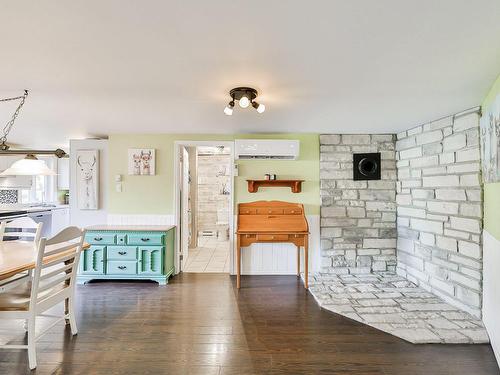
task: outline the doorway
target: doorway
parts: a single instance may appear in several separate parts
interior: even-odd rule
[[[232,142],[187,142],[176,142],[178,159],[176,163],[178,180],[178,193],[176,197],[176,221],[178,225],[178,271],[194,273],[233,273],[233,263],[233,169],[234,159]]]

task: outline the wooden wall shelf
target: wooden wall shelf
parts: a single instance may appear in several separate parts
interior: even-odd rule
[[[247,180],[248,184],[248,191],[251,193],[256,193],[260,187],[290,187],[292,193],[301,193],[301,187],[303,180]]]

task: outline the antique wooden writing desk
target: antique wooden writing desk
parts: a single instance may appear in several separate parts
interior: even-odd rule
[[[307,221],[305,217],[303,205],[299,204],[279,201],[259,201],[248,203],[242,203],[238,205],[237,246],[237,288],[240,288],[241,260],[241,247],[246,247],[258,242],[270,243],[277,242],[289,242],[297,245],[297,275],[300,276],[300,247],[304,246],[304,278],[305,288],[308,288],[308,248],[309,230]]]

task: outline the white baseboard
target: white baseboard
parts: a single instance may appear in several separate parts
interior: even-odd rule
[[[138,214],[107,214],[107,224],[112,225],[174,225],[174,215],[160,215]]]
[[[500,311],[500,274],[498,271],[498,266],[500,263],[500,241],[484,230],[483,233],[483,321],[487,330],[494,353],[498,363],[500,364],[500,321],[499,317]]]

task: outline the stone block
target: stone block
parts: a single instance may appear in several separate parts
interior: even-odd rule
[[[407,131],[408,136],[410,136],[422,133],[423,131],[423,125],[420,125],[408,130]]]
[[[481,231],[481,227],[480,220],[478,219],[474,219],[455,217],[450,217],[450,222],[452,230],[453,229],[460,230],[473,233],[478,233],[478,235]]]
[[[411,217],[424,218],[426,217],[426,213],[425,209],[420,209],[409,207],[404,207],[398,206],[397,211],[398,215],[403,216]]]
[[[422,175],[426,176],[439,175],[443,175],[447,173],[447,171],[446,166],[438,166],[440,167],[426,168],[422,170]]]
[[[430,189],[412,189],[411,194],[412,197],[416,199],[423,199],[425,200],[434,199],[434,190]]]
[[[426,144],[422,146],[422,153],[424,156],[441,154],[443,150],[443,148],[442,143],[433,143],[431,144]]]
[[[337,187],[341,189],[363,189],[367,188],[367,181],[355,181],[351,180],[341,180],[337,181]]]
[[[435,121],[430,122],[425,130],[432,130],[441,129],[452,126],[453,124],[453,116],[449,116]]]
[[[399,194],[397,195],[396,196],[396,202],[398,205],[407,206],[411,205],[412,199],[412,195],[408,194]]]
[[[449,152],[451,153],[443,153],[439,155],[439,158],[440,164],[451,164],[455,162],[455,153],[453,152]]]
[[[481,307],[481,295],[479,292],[470,290],[459,285],[457,285],[456,288],[456,297],[465,304],[479,308]]]
[[[346,215],[346,208],[344,207],[321,207],[321,217],[345,217]]]
[[[436,236],[436,246],[442,249],[443,249],[455,252],[457,251],[457,240],[453,238],[441,236]]]
[[[471,187],[478,187],[481,185],[479,172],[478,174],[473,174],[461,175],[460,178],[460,186]]]
[[[479,189],[467,189],[466,192],[467,200],[470,201],[475,201],[479,202],[482,200],[481,197],[481,190]]]
[[[465,164],[460,164],[450,165],[447,167],[448,173],[454,174],[455,173],[476,173],[480,172],[480,164],[478,163],[467,163]]]
[[[336,145],[340,143],[340,135],[322,134],[324,135],[320,135],[320,144],[323,145]]]
[[[458,214],[459,204],[454,202],[429,201],[427,204],[428,211],[432,212],[448,214]]]
[[[455,117],[453,123],[453,130],[454,132],[458,132],[477,127],[479,126],[479,115],[476,113],[473,113],[465,115],[459,117]]]
[[[394,181],[373,180],[368,181],[368,187],[369,189],[373,189],[390,190],[395,189],[395,181]]]
[[[480,159],[480,154],[479,149],[477,146],[476,148],[472,148],[455,152],[456,156],[456,162],[458,162],[479,161]]]
[[[435,176],[423,177],[423,186],[426,187],[455,187],[459,185],[459,176],[455,175],[444,175],[442,176]]]
[[[458,250],[460,254],[471,258],[477,259],[481,259],[482,256],[481,251],[479,244],[471,242],[460,240],[458,243]]]
[[[458,133],[460,134],[455,134],[451,136],[447,137],[443,140],[443,149],[446,153],[447,152],[458,150],[466,147],[466,137],[465,133]]]
[[[399,158],[402,159],[410,159],[417,158],[422,156],[422,149],[419,145],[419,147],[412,148],[405,150],[399,152]]]
[[[363,248],[395,248],[396,246],[396,239],[386,239],[368,238],[364,238],[363,241]]]
[[[370,144],[370,135],[366,135],[352,134],[351,135],[347,134],[343,134],[342,136],[341,134],[341,140],[342,144],[354,145],[363,144]]]
[[[478,280],[473,279],[458,272],[453,271],[449,271],[449,280],[461,284],[461,285],[474,290],[479,291],[480,291],[481,287],[480,285],[480,281]]]
[[[436,199],[442,200],[453,201],[464,201],[468,198],[466,198],[465,190],[461,189],[435,189]]]
[[[443,139],[443,135],[441,130],[434,130],[436,131],[425,132],[416,136],[416,141],[417,145],[429,144],[430,143],[439,142]]]
[[[416,146],[416,138],[414,137],[410,137],[406,138],[396,141],[395,145],[395,149],[398,151],[414,147]]]
[[[415,230],[427,232],[437,234],[442,234],[443,232],[443,223],[434,221],[420,219],[412,218],[410,220],[410,227]]]
[[[428,156],[416,158],[410,160],[410,166],[413,168],[419,168],[438,165],[439,163],[439,159],[437,155],[431,155],[433,156]]]
[[[421,233],[419,238],[422,244],[430,246],[434,246],[435,244],[435,236],[432,234],[423,232]]]
[[[396,211],[396,203],[394,202],[374,201],[367,201],[366,204],[366,210],[371,211]]]
[[[347,216],[353,218],[363,218],[366,216],[366,212],[364,208],[360,207],[348,207],[347,210]]]
[[[469,203],[464,203],[460,205],[460,215],[465,216],[473,217],[482,218],[482,205],[478,203],[477,204]]]
[[[396,136],[398,140],[403,138],[407,137],[407,133],[408,132],[405,131],[397,133],[397,136]]]
[[[320,162],[347,162],[352,161],[353,157],[351,153],[330,152],[332,153],[321,153],[320,158]],[[337,167],[337,163],[335,166]]]
[[[360,190],[359,193],[359,198],[366,201],[373,200],[394,201],[395,199],[395,191],[391,190],[386,191],[380,190]]]

